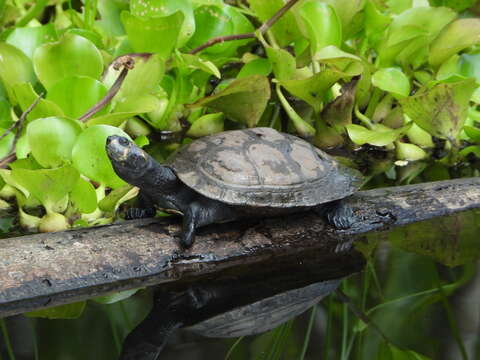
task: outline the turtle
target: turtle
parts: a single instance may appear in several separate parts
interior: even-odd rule
[[[354,220],[353,211],[341,200],[353,193],[362,185],[362,176],[359,171],[343,165],[324,152],[301,138],[269,128],[261,127],[226,131],[203,137],[189,143],[171,156],[165,164],[161,164],[125,137],[114,135],[107,137],[106,151],[116,175],[140,189],[139,197],[143,199],[144,207],[128,209],[127,218],[153,217],[157,209],[184,216],[180,242],[184,249],[191,247],[194,241],[196,228],[210,224],[228,222],[247,217],[274,216],[314,209],[325,217],[329,223],[340,229],[349,228]]]
[[[213,285],[193,286],[182,292],[162,292],[155,294],[152,311],[125,339],[119,360],[156,360],[172,334],[180,328],[205,337],[222,338],[227,338],[256,335],[270,330],[301,314],[337,289],[342,279],[326,280],[277,293],[267,286],[267,282],[275,282],[275,279],[266,279],[259,283],[238,285],[233,287],[227,283],[221,286]],[[254,287],[257,291],[248,291]]]

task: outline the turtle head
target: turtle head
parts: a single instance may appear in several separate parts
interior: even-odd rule
[[[131,141],[124,137],[116,135],[110,135],[106,141],[106,151],[108,156],[117,175],[125,181],[133,185],[137,185],[138,179],[141,179],[150,168],[153,159],[145,152]]]

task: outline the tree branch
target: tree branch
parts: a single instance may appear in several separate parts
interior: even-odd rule
[[[17,130],[15,134],[14,140],[9,154],[0,160],[0,168],[5,168],[7,164],[11,163],[16,159],[15,148],[17,142],[21,134],[22,128],[27,116],[35,107],[43,97],[44,93],[40,93],[37,97],[33,102],[22,114],[17,122],[16,122],[0,136],[0,140],[2,139],[15,129]]]
[[[0,317],[45,307],[77,301],[112,292],[158,284],[175,286],[204,279],[218,279],[258,274],[290,264],[311,264],[325,272],[323,276],[333,278],[352,270],[356,257],[352,249],[353,243],[370,233],[416,222],[480,207],[480,178],[471,178],[380,189],[359,192],[345,200],[354,210],[357,220],[349,230],[342,231],[331,228],[314,211],[276,218],[261,219],[209,226],[200,230],[192,250],[184,251],[179,248],[177,235],[180,229],[178,219],[130,221],[114,225],[63,232],[39,234],[0,240]],[[450,239],[457,247],[458,233],[442,236],[442,247]],[[448,231],[461,232],[460,227],[450,227]]]
[[[110,102],[120,89],[129,71],[133,69],[135,64],[134,57],[141,57],[147,59],[153,54],[147,53],[132,53],[117,57],[112,63],[112,67],[116,70],[122,69],[122,70],[117,78],[114,83],[102,99],[98,102],[79,118],[79,121],[85,122],[86,121],[98,112]]]
[[[257,32],[262,35],[266,33],[286,12],[298,2],[298,0],[290,0],[280,9],[268,20],[264,23],[254,32],[233,35],[221,36],[213,38],[201,45],[193,49],[188,53],[195,54],[207,48],[216,44],[221,43],[228,41],[239,40],[251,38],[255,38]]]

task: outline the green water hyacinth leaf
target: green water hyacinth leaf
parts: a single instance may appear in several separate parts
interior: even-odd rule
[[[87,76],[95,79],[99,78],[103,70],[103,58],[100,52],[92,42],[81,36],[67,33],[57,42],[44,44],[37,48],[34,53],[33,60],[35,72],[41,82],[48,90],[57,82],[67,77],[74,76]]]
[[[153,111],[160,106],[160,100],[152,95],[146,95],[136,98],[132,98],[126,103],[118,103],[118,107],[115,108],[115,112],[101,116],[95,117],[87,121],[87,126],[98,125],[108,125],[117,127],[133,116]]]
[[[326,64],[332,67],[336,70],[344,72],[346,76],[354,76],[358,75],[362,73],[364,68],[362,61],[359,57],[341,50],[334,45],[325,47],[319,51],[314,55],[313,60]]]
[[[377,61],[380,67],[388,67],[396,63],[407,65],[411,63],[414,67],[418,67],[427,61],[429,45],[437,36],[444,27],[457,17],[456,13],[452,10],[447,8],[414,7],[403,12],[394,19],[388,28],[388,32],[380,45],[378,49],[379,56]]]
[[[209,135],[224,131],[224,117],[223,113],[214,113],[212,114],[207,114],[202,116],[195,120],[195,121],[188,130],[187,135],[193,137],[200,137]]]
[[[385,30],[392,20],[389,16],[382,14],[376,6],[374,2],[367,1],[365,5],[364,12],[365,33],[370,43],[376,48],[381,39],[384,35]]]
[[[27,115],[27,119],[30,120],[47,117],[54,116],[65,116],[61,108],[53,102],[41,98],[31,112]],[[33,88],[31,83],[20,83],[13,86],[13,92],[16,99],[19,104],[22,111],[26,111],[26,110],[38,97],[38,95]]]
[[[106,140],[109,135],[119,135],[127,138],[131,140],[129,136],[122,130],[116,127],[105,125],[94,125],[83,131],[78,138],[72,150],[72,161],[76,169],[89,178],[103,185],[114,189],[127,184],[116,175],[105,150]]]
[[[340,79],[360,74],[363,68],[356,59],[340,58],[330,58],[325,61],[331,61],[340,65],[339,62],[342,62],[341,66],[346,68],[346,72],[331,68],[325,68],[320,72],[310,77],[303,79],[295,79],[278,81],[280,84],[293,95],[305,101],[313,107],[317,112],[323,107],[323,101],[325,96],[331,87]],[[360,66],[358,67],[355,65],[347,65],[350,64],[356,64]]]
[[[306,35],[310,42],[311,53],[314,54],[318,51],[327,46],[332,46],[340,47],[342,40],[342,24],[334,8],[330,5],[326,3],[314,0],[307,0],[300,5],[298,11],[306,29]]]
[[[7,128],[11,125],[13,121],[12,120],[11,108],[10,103],[5,99],[1,99],[0,97],[0,128],[6,129]]]
[[[104,198],[100,201],[98,205],[100,210],[105,211],[103,212],[111,213],[115,212],[119,205],[124,202],[133,198],[138,195],[139,189],[131,185],[127,184],[112,191]]]
[[[472,95],[477,86],[474,79],[468,79],[451,83],[439,83],[435,85],[430,89],[424,88],[416,94],[401,100],[400,101],[406,115],[422,128],[432,135],[452,141],[457,137],[464,124],[467,114],[469,102]]]
[[[6,42],[16,47],[22,51],[31,59],[33,59],[33,54],[36,48],[41,45],[45,43],[55,41],[58,39],[54,24],[50,23],[42,26],[32,27],[17,27],[10,33],[6,39]]]
[[[81,177],[79,177],[70,194],[70,199],[74,204],[78,211],[84,214],[89,214],[96,210],[97,206],[97,197],[95,189],[91,183]]]
[[[276,92],[279,99],[285,111],[289,117],[293,124],[298,134],[302,137],[307,139],[311,139],[315,135],[316,131],[314,127],[299,116],[297,112],[293,109],[284,96],[281,90],[280,86],[276,86]]]
[[[87,126],[98,125],[102,125],[119,126],[126,120],[136,115],[137,115],[153,111],[161,105],[161,101],[157,98],[155,96],[146,94],[142,96],[128,98],[128,102],[127,100],[117,102],[114,112],[105,115],[93,117],[87,121]]]
[[[480,143],[480,129],[475,127],[466,125],[463,129],[468,137],[475,142],[476,142]]]
[[[20,50],[14,46],[0,41],[0,79],[3,84],[10,100],[15,99],[12,88],[15,84],[22,83],[35,83],[36,79],[30,59]]]
[[[289,80],[294,76],[296,68],[296,61],[294,57],[287,51],[279,48],[267,47],[266,52],[272,66],[273,71],[277,80]]]
[[[140,97],[146,94],[153,94],[164,74],[165,69],[164,60],[158,55],[152,55],[145,59],[143,58],[135,58],[135,68],[129,71],[124,81],[120,90],[114,98],[112,102],[133,103]],[[114,70],[112,66],[110,66],[103,82],[109,89],[112,86],[121,71]],[[134,107],[132,103],[130,108]]]
[[[301,34],[293,13],[290,11],[283,15],[272,27],[271,30],[276,40],[280,46],[284,46],[288,45],[296,39],[300,38]],[[258,17],[260,21],[264,22],[271,18],[279,9],[285,5],[284,0],[271,0],[267,1],[263,0],[248,0],[249,5]]]
[[[241,69],[237,75],[237,78],[241,78],[246,77],[253,75],[259,75],[268,76],[272,70],[272,66],[268,59],[263,58],[259,58],[251,61],[244,65]]]
[[[206,5],[201,6],[195,9],[194,13],[195,17],[195,21],[197,25],[195,33],[187,44],[188,47],[192,49],[204,44],[209,40],[214,37],[230,35],[250,32],[254,30],[251,24],[239,10],[231,6],[222,4],[222,6]],[[229,56],[233,55],[238,47],[245,44],[250,40],[237,40],[220,43],[209,47],[202,51],[202,53]]]
[[[66,118],[58,117],[50,117],[46,118],[42,118],[32,121],[28,126],[26,131],[29,146],[34,157],[37,162],[44,167],[51,168],[60,166],[71,160],[72,149],[75,143],[77,138],[82,131],[82,127],[78,121]]]
[[[233,80],[225,89],[213,95],[203,98],[191,105],[193,107],[204,106],[224,113],[227,118],[245,124],[249,127],[254,127],[258,122],[265,109],[270,96],[270,84],[266,77],[259,75],[254,75],[249,77]]]
[[[455,54],[473,45],[480,43],[480,19],[476,18],[457,19],[447,26],[435,40],[431,44],[429,56],[429,63],[433,66],[438,66]]]
[[[412,125],[410,129],[406,132],[406,135],[411,143],[418,145],[425,148],[432,147],[434,147],[434,142],[433,144],[432,136],[426,131],[421,128],[416,124],[412,122]]]
[[[58,203],[64,200],[73,189],[79,178],[79,173],[73,166],[68,165],[54,169],[42,169],[34,170],[17,168],[11,171],[12,178],[23,187],[33,196],[38,199],[50,214]]]
[[[4,157],[9,154],[12,148],[14,140],[15,135],[12,133],[10,133],[4,137],[0,140],[0,159]],[[7,130],[3,128],[0,128],[0,129],[0,134],[2,134]]]
[[[83,312],[86,305],[86,301],[82,301],[75,303],[57,306],[46,309],[29,312],[25,313],[26,317],[36,318],[59,319],[75,319],[80,317]]]
[[[212,61],[205,60],[198,56],[187,54],[178,54],[184,62],[190,68],[197,69],[201,70],[218,78],[221,78],[221,74],[216,65],[211,62]]]
[[[382,90],[390,93],[394,96],[398,98],[402,98],[408,96],[410,93],[410,83],[408,78],[400,69],[396,68],[384,68],[375,72],[372,76],[372,81],[373,85],[374,85]]]
[[[142,18],[155,17],[162,17],[167,16],[179,11],[183,14],[184,21],[183,19],[178,37],[177,47],[183,47],[195,32],[195,21],[192,4],[189,0],[134,0],[130,2],[130,9],[132,14]]]
[[[59,106],[67,117],[78,118],[81,116],[100,100],[104,97],[108,90],[104,84],[97,80],[86,76],[71,76],[60,80],[51,87],[47,94],[46,99],[53,102]],[[101,111],[96,114],[100,115],[105,114],[110,106],[106,105]]]
[[[135,52],[149,52],[156,53],[164,59],[168,58],[175,47],[177,43],[184,17],[183,13],[178,11],[168,16],[160,17],[153,17],[147,18],[134,15],[128,12],[124,11],[121,15],[122,22],[124,26],[130,43]]]
[[[399,138],[410,128],[411,124],[408,124],[400,128],[396,129],[391,129],[386,127],[379,124],[375,125],[373,129],[371,130],[359,125],[354,124],[350,124],[346,126],[349,137],[356,144],[361,145],[368,144],[376,146],[384,146],[388,145],[392,143]]]
[[[401,160],[414,161],[420,160],[426,158],[428,155],[424,150],[415,144],[406,143],[400,142],[396,142],[396,153],[397,159]]]

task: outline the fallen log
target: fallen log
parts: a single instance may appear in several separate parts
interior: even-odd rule
[[[238,277],[269,269],[281,269],[294,262],[322,269],[322,279],[337,278],[358,270],[362,261],[352,247],[354,242],[369,233],[473,209],[480,208],[480,177],[361,191],[345,200],[354,210],[357,219],[349,230],[336,230],[326,224],[320,216],[313,211],[277,218],[259,219],[205,227],[199,231],[196,242],[192,249],[184,251],[179,248],[177,235],[180,230],[177,219],[131,221],[105,226],[54,233],[39,234],[5,239],[0,239],[0,317],[7,316],[45,307],[69,303],[117,291],[158,284],[179,284],[208,279],[219,279],[233,276]]]

